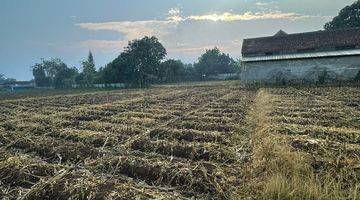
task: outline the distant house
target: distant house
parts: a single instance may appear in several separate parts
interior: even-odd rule
[[[244,39],[242,50],[242,70],[240,76],[241,80],[246,83],[252,83],[257,82],[270,83],[283,82],[281,83],[294,82],[315,82],[323,80],[350,80],[354,79],[360,69],[360,29],[354,28],[352,29],[330,31],[321,31],[292,34],[288,34],[281,30],[273,36],[248,39]]]

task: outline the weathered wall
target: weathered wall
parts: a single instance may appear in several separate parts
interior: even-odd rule
[[[354,79],[360,69],[360,56],[349,56],[347,57],[319,58],[309,59],[287,60],[272,61],[250,62],[243,63],[240,79],[246,83],[309,83],[318,82],[320,77],[326,76],[326,82],[335,81],[345,81]]]

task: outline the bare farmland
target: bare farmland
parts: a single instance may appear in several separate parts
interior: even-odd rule
[[[332,186],[329,190],[337,192],[338,197],[358,198],[355,193],[359,191],[359,140],[360,92],[358,88],[314,88],[310,89],[274,88],[255,90],[246,89],[235,82],[221,82],[191,85],[159,87],[145,90],[132,90],[38,97],[0,100],[0,197],[14,199],[18,198],[29,199],[186,199],[191,197],[209,199],[235,199],[243,197],[261,198],[261,196],[273,198],[284,190],[298,196],[284,196],[284,198],[300,197],[307,188],[300,190],[292,187],[294,176],[280,173],[284,166],[294,172],[316,177],[309,180],[324,193],[324,183]],[[342,187],[337,188],[326,181],[329,176]],[[289,155],[301,164],[297,165],[287,160]],[[279,188],[285,181],[290,188]],[[286,163],[281,167],[277,162]],[[308,170],[303,173],[299,168]]]

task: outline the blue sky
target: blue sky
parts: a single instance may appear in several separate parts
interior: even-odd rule
[[[117,57],[129,40],[140,38],[146,35],[156,35],[168,50],[168,58],[181,59],[185,62],[194,62],[207,49],[216,46],[233,57],[240,58],[241,52],[241,43],[244,38],[272,35],[280,29],[284,30],[289,33],[318,30],[322,29],[323,25],[339,12],[344,6],[351,4],[354,0],[227,0],[76,0],[0,0],[0,72],[9,77],[13,77],[19,80],[27,80],[32,78],[30,67],[43,58],[59,57],[70,66],[80,67],[80,61],[87,56],[87,52],[91,50],[94,54],[97,67],[101,67]]]

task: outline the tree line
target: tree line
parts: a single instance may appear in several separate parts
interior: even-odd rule
[[[236,73],[240,65],[228,55],[223,53],[217,48],[207,50],[199,59],[197,63],[193,64],[185,64],[180,60],[166,59],[167,51],[157,38],[153,36],[131,41],[121,54],[114,60],[98,70],[96,70],[94,59],[91,51],[85,60],[81,62],[82,68],[80,71],[75,67],[70,68],[64,62],[59,59],[42,60],[38,63],[31,67],[36,85],[40,87],[70,88],[74,83],[85,87],[90,87],[94,84],[124,83],[129,87],[146,87],[151,84],[172,83],[188,81],[197,81],[206,80],[210,77],[226,73]]]

